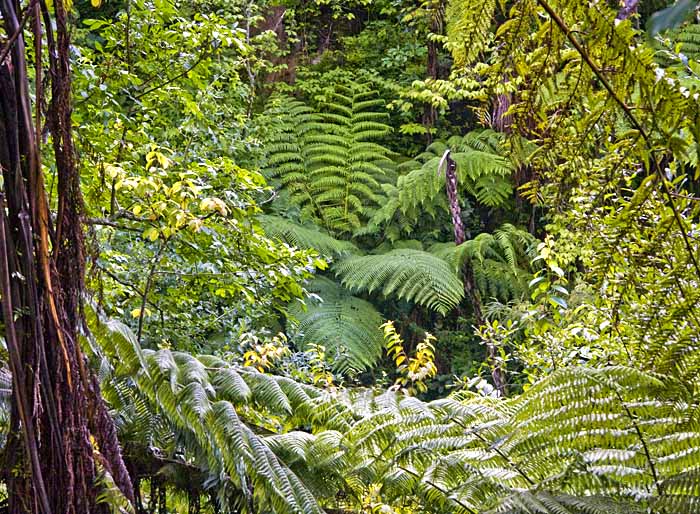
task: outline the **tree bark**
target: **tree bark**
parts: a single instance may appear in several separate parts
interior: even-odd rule
[[[23,32],[18,5],[11,0],[0,0],[0,12],[7,35],[18,34],[4,62],[0,63],[0,161],[3,183],[0,193],[0,292],[2,296],[2,313],[13,381],[11,420],[13,432],[7,443],[4,465],[16,471],[7,480],[10,513],[85,514],[105,511],[104,507],[96,504],[96,479],[99,468],[109,472],[125,496],[133,502],[133,491],[122,460],[113,423],[101,398],[97,380],[89,369],[79,344],[84,265],[83,235],[80,221],[83,205],[71,131],[71,105],[69,43],[65,8],[62,2],[54,2],[55,39],[48,9],[43,0],[34,0],[23,16],[35,16],[33,26],[36,48],[40,50],[42,22],[48,47],[51,94],[47,120],[51,135],[58,184],[56,225],[52,224],[42,173],[40,140],[41,118],[33,120]]]
[[[445,168],[446,189],[456,245],[460,245],[466,241],[466,234],[461,216],[457,185],[457,164],[451,157],[448,149],[441,160],[440,167],[444,164]],[[463,267],[462,273],[466,297],[471,301],[476,326],[481,326],[485,324],[480,294],[476,285],[473,268],[468,261]],[[506,393],[506,385],[503,371],[497,362],[496,349],[492,343],[487,341],[486,344],[489,363],[492,371],[492,378],[495,387],[503,397]]]
[[[428,78],[435,79],[439,78],[439,44],[431,38],[427,39],[427,55],[426,70]],[[443,29],[444,7],[444,0],[439,0],[430,7],[431,11],[431,16],[429,24],[429,33],[436,34],[442,34]],[[426,140],[427,144],[432,143],[432,130],[436,125],[438,117],[437,109],[431,104],[425,104],[422,119],[422,123],[426,131]]]

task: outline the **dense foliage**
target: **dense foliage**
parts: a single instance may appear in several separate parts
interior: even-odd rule
[[[700,23],[694,2],[527,0],[353,0],[226,0],[80,0],[71,5],[73,122],[85,207],[82,218],[88,250],[86,295],[81,308],[81,342],[114,421],[135,494],[130,503],[104,469],[96,469],[100,503],[115,512],[378,513],[691,513],[700,511],[700,170]],[[12,424],[12,380],[3,343],[0,347],[0,463],[10,462],[6,443]],[[42,161],[50,205],[57,210],[57,163],[49,156]],[[0,513],[10,477],[31,472],[5,466],[0,473]],[[0,32],[0,53],[12,45],[11,31]],[[51,15],[52,3],[37,0]]]

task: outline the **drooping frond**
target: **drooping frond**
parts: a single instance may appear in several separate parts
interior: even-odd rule
[[[443,260],[425,251],[408,249],[397,249],[380,255],[352,256],[337,263],[334,267],[334,271],[341,279],[343,284],[351,290],[372,292],[377,291],[386,296],[392,296],[423,305],[440,313],[445,314],[458,305],[463,296],[463,286],[456,272]]]
[[[197,453],[209,470],[239,487],[250,479],[267,508],[275,512],[319,512],[317,498],[358,497],[374,485],[380,485],[383,502],[390,504],[414,497],[428,512],[493,512],[571,514],[622,512],[669,512],[691,514],[697,511],[700,464],[700,431],[695,413],[698,408],[696,393],[675,379],[622,366],[569,368],[552,373],[518,397],[507,399],[485,397],[464,391],[427,403],[390,390],[378,396],[369,391],[328,394],[286,379],[231,365],[213,356],[194,356],[180,352],[144,350],[141,359],[132,355],[135,348],[100,339],[94,342],[96,349],[109,356],[116,377],[122,374],[121,363],[136,363],[133,385]],[[266,419],[287,427],[267,436],[258,435],[252,427],[266,424]],[[312,427],[312,434],[300,428]]]
[[[473,270],[475,281],[483,297],[507,301],[521,297],[528,293],[528,284],[532,277],[530,263],[534,257],[534,253],[537,241],[531,234],[510,224],[504,224],[492,233],[482,233],[458,246],[451,243],[438,244],[431,247],[431,252],[451,264],[455,270],[461,270],[467,262]]]
[[[479,56],[487,50],[493,38],[491,29],[497,5],[497,0],[487,0],[478,2],[466,0],[454,0],[449,2],[446,11],[448,42],[447,46],[454,56],[457,66],[467,66],[475,61]]]
[[[269,215],[260,215],[258,218],[267,236],[274,239],[278,239],[292,246],[304,249],[316,249],[321,255],[332,256],[348,253],[356,253],[358,250],[353,244],[347,241],[338,240],[320,230],[315,226],[304,226],[279,216]]]
[[[343,473],[350,483],[382,483],[385,500],[416,495],[427,510],[462,512],[563,513],[662,512],[661,505],[680,513],[693,513],[700,493],[694,481],[700,468],[700,431],[689,415],[696,407],[690,391],[680,392],[673,381],[625,367],[575,368],[554,373],[516,399],[506,401],[462,393],[426,404],[408,397],[369,412],[346,433],[341,444],[347,451]]]
[[[267,413],[271,416],[301,417],[304,423],[312,424],[318,412],[323,423],[324,394],[316,389],[295,383],[288,379],[266,375],[249,368],[238,367],[212,356],[197,357],[183,352],[142,350],[128,344],[112,344],[114,339],[122,338],[125,331],[102,325],[104,321],[95,314],[91,319],[92,330],[97,335],[89,349],[92,355],[107,362],[110,382],[121,382],[121,408],[145,409],[164,420],[186,450],[199,460],[212,476],[227,477],[226,482],[248,495],[246,484],[250,481],[272,511],[282,513],[299,513],[322,514],[317,501],[297,475],[276,455],[253,428],[265,418],[257,414],[248,419],[247,412]],[[142,407],[127,402],[126,389],[132,390],[129,394],[131,400],[139,398],[146,402]]]
[[[307,300],[305,308],[298,301],[291,305],[289,311],[290,318],[288,322],[290,332],[298,334],[297,340],[304,344],[322,344],[332,358],[334,370],[343,373],[349,371],[361,371],[371,367],[381,355],[383,347],[383,340],[380,326],[383,321],[382,316],[371,303],[353,296],[341,287],[330,280],[319,276],[307,288],[320,298]]]

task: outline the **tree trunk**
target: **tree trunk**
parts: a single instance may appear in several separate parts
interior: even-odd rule
[[[2,296],[2,313],[13,381],[11,418],[12,434],[7,443],[4,466],[15,471],[7,480],[10,513],[87,514],[105,510],[96,505],[96,480],[99,470],[109,472],[125,496],[133,501],[131,484],[122,460],[113,423],[100,396],[97,380],[88,367],[79,345],[84,265],[83,236],[80,222],[83,206],[71,132],[69,45],[65,8],[61,1],[54,2],[56,32],[54,37],[49,11],[43,0],[33,0],[23,16],[33,16],[36,59],[41,64],[41,17],[48,47],[51,92],[47,120],[51,135],[58,183],[56,225],[52,225],[41,165],[41,117],[33,118],[22,28],[27,20],[21,19],[17,4],[11,0],[0,0],[0,11],[8,41],[0,52],[8,55],[0,65],[0,163],[3,185],[0,195],[0,292]],[[35,80],[37,105],[41,104],[41,65]]]
[[[426,70],[428,78],[435,79],[439,78],[439,44],[431,38],[427,39],[427,55]],[[444,0],[438,0],[431,8],[431,17],[429,25],[429,33],[436,34],[442,34],[442,29],[444,14]],[[432,143],[432,129],[436,126],[438,115],[436,108],[431,104],[425,104],[423,114],[422,123],[426,131],[426,140],[427,144]]]
[[[457,171],[456,162],[452,159],[448,149],[443,157],[445,166],[446,190],[453,225],[455,244],[460,245],[466,241],[466,234],[461,216],[457,186]],[[472,305],[475,323],[478,327],[486,324],[483,316],[482,303],[478,289],[476,285],[472,266],[467,261],[462,270],[465,293]],[[489,363],[491,366],[494,385],[503,397],[506,393],[505,380],[503,371],[497,362],[496,349],[492,343],[487,341],[486,345]]]

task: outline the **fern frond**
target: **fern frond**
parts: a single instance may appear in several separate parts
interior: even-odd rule
[[[347,241],[340,241],[314,227],[306,227],[281,217],[270,215],[260,215],[258,218],[267,236],[274,239],[278,239],[292,246],[305,249],[314,249],[323,255],[332,256],[348,253],[357,253],[357,248],[351,243]]]
[[[463,296],[463,287],[460,279],[447,263],[427,252],[418,250],[398,249],[384,254],[350,257],[339,262],[333,267],[334,271],[341,279],[343,284],[351,290],[372,292],[379,291],[385,296],[393,296],[420,304],[444,314],[458,305]]]
[[[361,371],[373,366],[381,355],[383,347],[383,337],[379,327],[383,321],[382,317],[369,302],[355,297],[327,278],[318,277],[307,287],[320,297],[319,301],[308,300],[305,307],[297,302],[289,307],[289,332],[297,334],[296,340],[300,341],[304,347],[309,344],[322,344],[333,358],[334,370],[343,373],[350,371]]]
[[[295,193],[291,198],[320,225],[334,234],[348,234],[360,228],[367,219],[366,210],[372,205],[380,205],[382,193],[379,178],[386,174],[385,167],[391,165],[388,150],[377,142],[392,130],[387,123],[388,115],[383,109],[383,102],[375,92],[360,84],[348,86],[337,85],[334,92],[328,95],[315,115],[307,108],[301,108],[294,100],[282,100],[291,106],[278,115],[281,127],[266,146],[268,153],[268,176],[278,179],[282,187]]]

